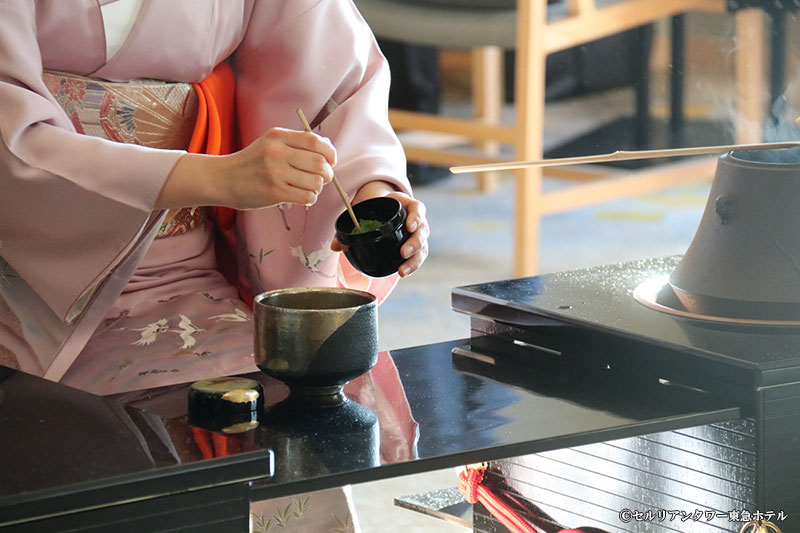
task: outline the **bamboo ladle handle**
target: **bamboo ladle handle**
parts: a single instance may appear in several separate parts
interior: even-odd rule
[[[530,167],[545,167],[596,163],[684,156],[708,155],[723,153],[733,150],[765,150],[800,147],[800,142],[795,141],[711,146],[670,149],[631,151],[618,151],[604,154],[548,159],[524,161],[519,161],[450,167],[450,172],[454,174],[518,169]]]
[[[339,182],[335,175],[333,177],[333,182],[344,203],[358,233],[362,232],[360,225],[351,205],[349,198]],[[313,132],[301,108],[297,108],[297,113],[304,126],[305,130],[308,132]]]

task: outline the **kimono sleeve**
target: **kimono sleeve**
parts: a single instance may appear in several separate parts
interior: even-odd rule
[[[303,129],[295,111],[301,107],[315,131],[330,138],[337,150],[338,162],[334,172],[351,197],[365,183],[375,180],[387,181],[399,190],[410,193],[404,152],[388,120],[389,69],[370,29],[351,0],[294,0],[290,2],[261,2],[256,4],[243,41],[234,57],[234,67],[237,77],[237,102],[241,139],[245,146],[273,126]]]
[[[172,168],[184,152],[152,149],[130,144],[117,143],[77,133],[65,112],[49,93],[42,79],[42,60],[36,36],[35,5],[33,1],[0,2],[0,167],[0,255],[66,324],[74,321],[80,314],[92,291],[135,244],[152,213],[155,202]]]
[[[295,110],[301,108],[316,132],[329,138],[337,151],[336,177],[351,198],[368,182],[383,181],[400,191],[410,193],[404,151],[388,120],[389,68],[368,25],[350,0],[293,0],[289,2],[260,2],[255,5],[244,39],[234,55],[233,66],[237,84],[237,111],[242,143],[248,144],[272,127],[303,129]],[[283,221],[278,208],[247,211],[237,215],[238,234],[251,257],[261,258],[267,250],[270,256],[263,261],[240,260],[240,279],[256,291],[295,286],[336,285],[368,290],[383,299],[398,280],[397,276],[374,281],[349,267],[342,255],[329,255],[335,220],[344,207],[334,186],[324,188],[315,205],[309,208],[287,206]]]

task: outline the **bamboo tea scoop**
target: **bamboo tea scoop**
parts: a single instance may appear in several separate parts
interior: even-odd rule
[[[663,158],[669,157],[719,154],[734,150],[738,151],[780,149],[785,148],[800,147],[800,141],[712,146],[671,149],[632,151],[617,151],[604,154],[537,160],[504,162],[500,163],[458,166],[450,167],[450,172],[454,174],[520,169],[520,168],[558,166],[621,161],[628,160]]]
[[[337,179],[334,174],[333,181],[338,192],[341,197],[354,224],[356,230],[360,233],[362,230],[357,218],[354,212],[348,196]],[[298,108],[297,113],[304,126],[305,130],[309,132],[312,132],[310,125],[305,116],[302,109]]]

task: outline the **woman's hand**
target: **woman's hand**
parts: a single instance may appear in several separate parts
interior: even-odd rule
[[[422,202],[404,193],[396,191],[386,182],[376,181],[365,184],[351,202],[355,204],[366,199],[381,196],[387,196],[397,199],[405,208],[407,212],[406,227],[411,234],[401,249],[401,256],[407,260],[399,267],[398,272],[401,277],[406,277],[418,270],[428,255],[428,245],[427,240],[430,233],[429,225],[425,216],[426,208]],[[334,238],[330,248],[335,251],[342,251],[341,244]]]
[[[401,249],[401,255],[407,260],[400,266],[398,271],[401,277],[406,277],[419,269],[422,264],[428,256],[428,237],[430,233],[429,225],[425,216],[426,210],[425,205],[420,201],[402,192],[393,192],[387,195],[400,201],[408,213],[406,222],[406,226],[411,235]]]
[[[322,189],[333,177],[333,167],[336,162],[336,152],[329,140],[314,133],[278,128],[272,128],[245,148],[233,154],[221,156],[212,156],[200,154],[188,154],[182,157],[176,165],[156,202],[156,208],[162,209],[211,205],[242,209],[260,208],[285,203],[313,205]]]

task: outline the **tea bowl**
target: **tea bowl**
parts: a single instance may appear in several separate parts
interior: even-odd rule
[[[270,291],[257,295],[254,300],[254,352],[256,364],[264,373],[289,385],[291,396],[335,403],[343,399],[342,388],[346,383],[370,370],[376,363],[378,354],[377,301],[375,296],[367,292],[340,288],[318,287],[314,288],[293,288]]]

